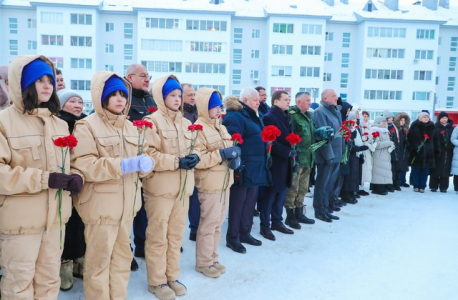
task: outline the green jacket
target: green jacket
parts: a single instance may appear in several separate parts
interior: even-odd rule
[[[294,128],[294,132],[302,138],[301,142],[297,144],[296,149],[298,153],[299,162],[300,168],[313,168],[315,156],[314,152],[310,151],[309,148],[315,141],[314,134],[315,126],[313,121],[313,117],[312,113],[308,112],[303,113],[296,104],[288,109],[291,116],[291,121]]]

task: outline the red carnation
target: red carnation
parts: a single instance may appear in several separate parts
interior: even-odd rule
[[[390,131],[391,133],[395,133],[395,130],[393,126]]]
[[[424,137],[425,139],[429,139],[429,135],[428,134],[424,134]]]
[[[145,128],[146,127],[150,128],[151,130],[153,126],[153,123],[149,122],[150,121],[140,120],[135,120],[134,122],[133,120],[133,125],[137,127],[137,128],[141,130]]]
[[[157,108],[155,107],[150,107],[152,108],[148,108],[148,110],[147,110],[150,114],[156,112],[157,110]]]
[[[297,144],[301,141],[301,137],[298,135],[294,133],[290,133],[286,138],[286,140],[290,142],[291,146],[293,146]]]
[[[198,124],[195,124],[188,126],[188,130],[192,132],[197,131],[203,131],[203,126]]]
[[[220,117],[223,118],[224,118],[226,114],[221,114]]]
[[[271,142],[275,141],[277,137],[281,135],[281,131],[275,126],[273,125],[269,125],[265,127],[261,133],[262,139],[265,142]]]
[[[372,131],[372,135],[374,139],[380,137],[380,133],[378,131],[374,131],[373,133]]]
[[[76,147],[78,142],[76,138],[72,135],[69,135],[69,136],[57,138],[54,142],[55,146],[63,148],[67,147],[71,150],[75,147]]]
[[[367,136],[370,134],[368,132],[364,132],[364,135]]]
[[[444,134],[446,132],[444,131],[440,131],[441,134]]]
[[[239,133],[234,133],[231,138],[231,141],[233,141],[233,145],[242,144],[243,144],[243,140],[241,134]]]
[[[339,131],[343,139],[347,142],[350,140],[351,136],[351,130],[347,127],[343,125],[344,124],[348,124],[348,121],[346,121],[347,123],[344,122],[343,124],[340,125],[340,129]]]
[[[408,134],[410,132],[407,130],[405,130],[405,133]]]
[[[363,129],[367,129],[368,127],[367,126],[363,126]]]

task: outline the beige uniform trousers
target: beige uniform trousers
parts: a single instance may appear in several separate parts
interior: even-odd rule
[[[228,189],[221,199],[221,194],[198,193],[198,197],[200,204],[200,219],[197,232],[196,247],[196,267],[207,267],[212,265],[218,261],[219,256],[217,251],[221,236],[221,227],[226,217],[229,199],[229,189]]]
[[[308,191],[309,185],[309,181],[311,170],[310,168],[299,168],[298,174],[293,176],[291,187],[288,189],[285,202],[285,208],[288,209],[300,208],[304,206],[304,199]]]
[[[144,191],[145,209],[147,214],[148,224],[146,231],[145,253],[148,284],[154,286],[165,284],[169,281],[174,281],[179,279],[180,267],[180,251],[186,226],[189,204],[189,196],[183,200],[152,196],[152,195]]]
[[[130,236],[133,220],[120,225],[103,225],[85,224],[85,237],[86,243],[85,266],[83,278],[84,293],[87,300],[125,300],[127,297],[127,290],[130,273],[130,267],[132,260],[132,254],[130,246]]]
[[[0,235],[1,262],[2,264],[3,275],[0,286],[1,294],[1,298],[5,300],[50,300],[57,299],[60,286],[60,259],[62,252],[60,248],[60,230],[58,227],[46,233],[19,235]],[[65,233],[65,227],[63,227],[63,239],[64,241]]]

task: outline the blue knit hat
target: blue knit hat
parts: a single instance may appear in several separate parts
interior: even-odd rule
[[[48,75],[52,78],[53,82],[54,90],[56,87],[56,83],[53,71],[49,65],[44,61],[40,59],[36,59],[28,64],[23,68],[21,79],[21,90],[23,91],[37,80],[44,76],[44,75]]]
[[[102,103],[105,101],[109,94],[110,94],[117,91],[121,91],[125,93],[128,99],[129,97],[129,93],[127,88],[123,80],[116,75],[113,75],[106,81],[103,89],[102,96]]]
[[[183,90],[180,84],[174,79],[170,78],[169,77],[163,86],[162,91],[163,99],[165,100],[169,93],[176,89],[180,89],[183,94]]]
[[[223,106],[222,100],[217,92],[213,92],[209,100],[208,106],[208,110],[209,110],[215,107],[219,106]]]

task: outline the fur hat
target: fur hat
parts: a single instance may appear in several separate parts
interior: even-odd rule
[[[429,113],[425,112],[422,112],[418,114],[417,119],[420,120],[424,117],[427,116],[429,117],[430,116]]]

